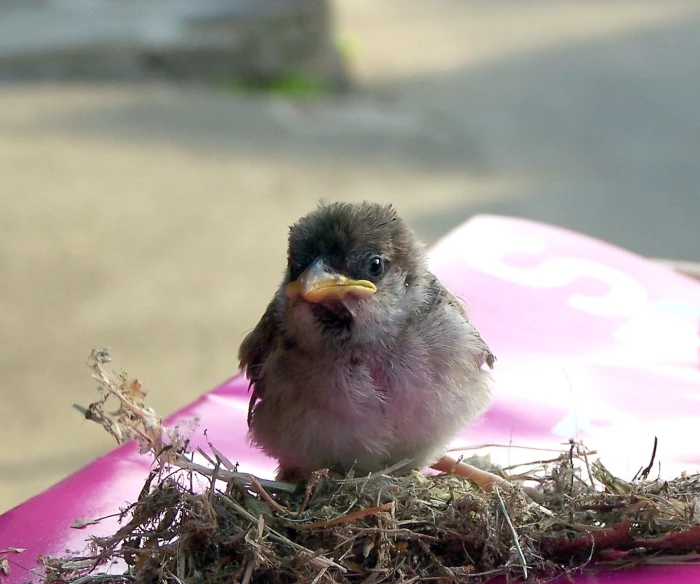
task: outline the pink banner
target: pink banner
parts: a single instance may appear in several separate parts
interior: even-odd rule
[[[694,473],[700,469],[700,452],[691,433],[700,420],[700,284],[650,261],[601,242],[546,225],[502,217],[479,216],[452,232],[431,250],[431,264],[437,276],[467,304],[473,321],[497,356],[494,401],[486,415],[455,438],[454,447],[482,444],[514,445],[556,449],[573,438],[598,451],[606,466],[623,478],[631,478],[640,467],[648,463],[654,436],[659,438],[657,457],[662,477],[671,478],[683,471]],[[0,581],[9,584],[31,581],[37,555],[63,555],[66,550],[84,550],[87,536],[115,531],[114,518],[80,530],[69,528],[75,520],[108,516],[137,497],[149,468],[149,460],[136,454],[133,445],[126,445],[99,459],[42,494],[0,516],[0,550],[11,547],[27,549],[21,554],[7,553],[11,573]],[[211,441],[243,470],[270,478],[276,465],[246,444],[247,382],[237,376],[169,418],[169,424],[198,415]],[[652,566],[576,577],[577,582],[653,583],[700,582],[700,566]],[[491,447],[477,451],[503,464],[533,460],[533,452],[515,448]],[[204,445],[199,431],[194,442]]]

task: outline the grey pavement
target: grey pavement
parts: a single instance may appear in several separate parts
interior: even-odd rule
[[[277,284],[283,268],[286,227],[322,199],[391,201],[429,243],[476,212],[494,212],[538,219],[582,231],[647,255],[700,260],[700,164],[700,5],[696,2],[466,2],[462,0],[337,0],[337,30],[351,57],[350,68],[358,86],[354,93],[309,100],[227,92],[213,88],[156,83],[122,84],[7,83],[0,88],[0,369],[3,404],[0,414],[0,509],[13,505],[81,466],[111,445],[98,428],[77,418],[69,404],[91,400],[91,385],[83,363],[92,346],[111,346],[116,366],[142,378],[158,411],[166,415],[235,372],[237,345],[256,321]]]

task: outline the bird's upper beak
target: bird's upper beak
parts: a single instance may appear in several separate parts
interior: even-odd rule
[[[296,280],[287,285],[285,291],[286,295],[291,298],[300,296],[307,301],[317,303],[343,299],[348,295],[362,298],[373,295],[376,291],[376,287],[372,282],[365,280],[354,280],[342,275],[330,272],[321,260],[317,260]]]

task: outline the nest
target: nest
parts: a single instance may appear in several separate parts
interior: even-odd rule
[[[322,470],[298,485],[263,480],[241,471],[210,443],[210,451],[188,448],[193,427],[167,429],[143,402],[145,395],[139,382],[124,375],[114,375],[104,368],[110,357],[105,351],[93,351],[90,364],[103,396],[82,413],[99,423],[121,442],[134,438],[157,461],[137,500],[121,512],[121,528],[111,536],[92,538],[85,554],[64,558],[44,558],[45,581],[70,583],[173,582],[313,583],[444,582],[482,581],[497,576],[543,580],[580,571],[652,563],[691,561],[700,547],[700,475],[682,476],[672,481],[648,480],[654,459],[631,482],[614,477],[590,451],[575,442],[553,459],[538,461],[516,475],[498,471],[515,486],[486,493],[463,478],[447,474],[428,476],[415,472],[395,477],[396,467],[367,477],[337,476]],[[115,412],[105,410],[111,395],[119,402]]]

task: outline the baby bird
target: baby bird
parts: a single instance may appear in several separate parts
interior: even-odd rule
[[[454,296],[429,271],[423,247],[391,206],[365,202],[361,204],[325,203],[290,227],[286,271],[281,285],[255,329],[247,335],[240,348],[239,359],[252,387],[248,416],[250,441],[279,462],[278,480],[297,481],[320,469],[364,474],[379,471],[407,459],[411,462],[401,470],[417,469],[428,465],[469,475],[466,466],[441,456],[456,433],[485,409],[489,400],[489,372],[496,359]]]

